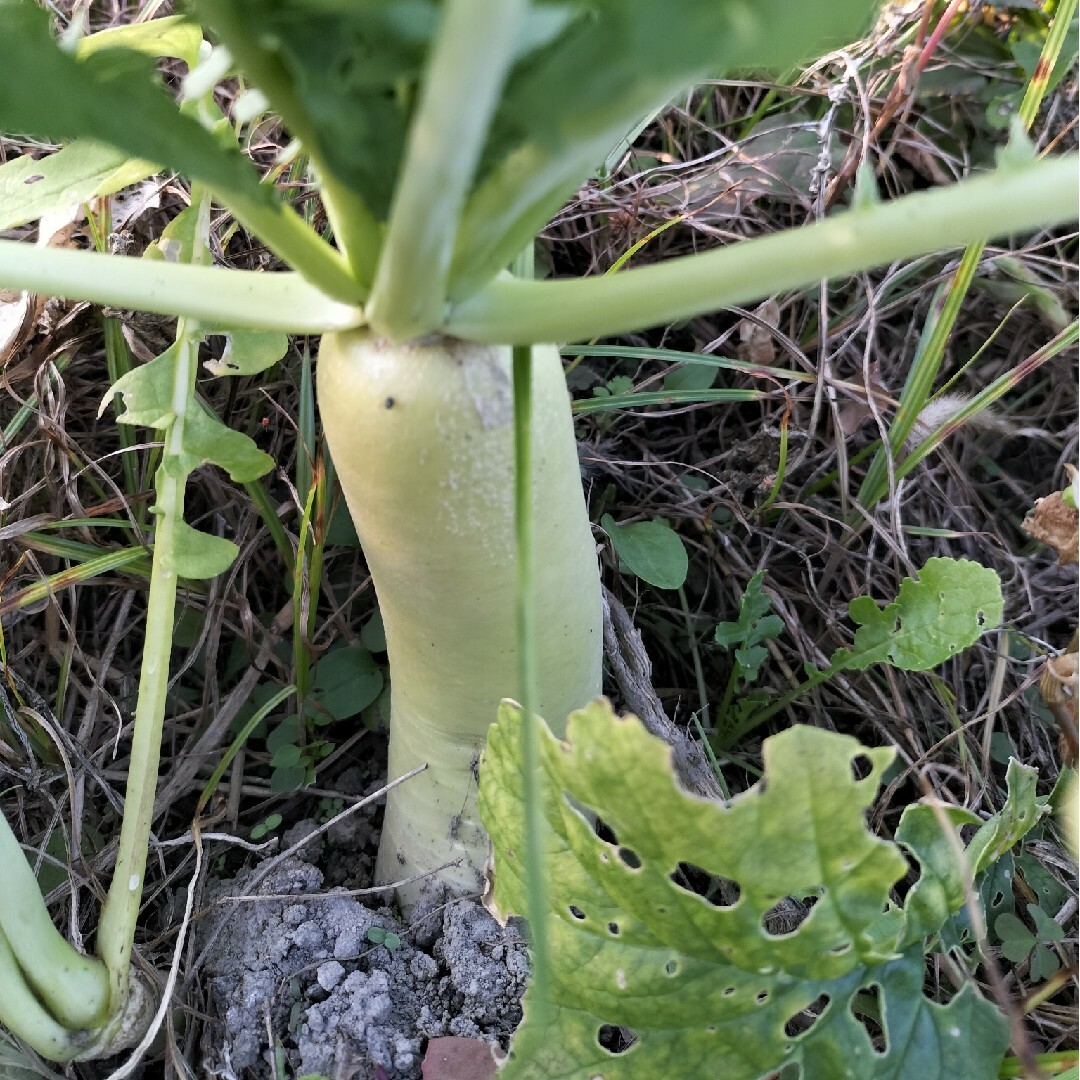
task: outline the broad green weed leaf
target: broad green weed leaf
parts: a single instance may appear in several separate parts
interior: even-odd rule
[[[272,366],[284,356],[288,348],[288,335],[272,331],[239,330],[226,333],[226,346],[220,359],[208,361],[202,366],[211,374],[216,376],[257,374]]]
[[[232,563],[240,551],[235,544],[225,539],[199,531],[182,521],[176,521],[173,526],[174,530],[172,568],[179,577],[195,580],[212,578],[225,571]]]
[[[85,203],[96,197],[116,192],[153,174],[157,166],[131,157],[124,152],[90,139],[79,139],[55,152],[37,159],[24,155],[0,166],[0,232],[39,219],[45,214],[70,205]]]
[[[719,368],[702,364],[684,364],[668,372],[664,378],[663,385],[665,390],[680,391],[701,391],[711,389],[719,372]]]
[[[366,648],[358,645],[339,648],[326,654],[315,665],[310,698],[336,720],[350,717],[361,711],[377,699],[383,687],[383,674]]]
[[[235,482],[242,483],[256,479],[273,468],[274,460],[258,448],[247,435],[229,428],[201,404],[191,402],[185,419],[183,440],[179,460],[184,476],[205,463],[213,463],[226,470]],[[102,409],[118,394],[125,409],[117,417],[118,423],[146,426],[165,431],[174,423],[173,394],[179,345],[175,343],[150,362],[128,372],[115,382],[104,399]],[[189,338],[182,347],[195,348],[198,342]]]
[[[503,1072],[507,1080],[640,1080],[657,1078],[751,1080],[798,1063],[809,1080],[900,1078],[935,1080],[990,1080],[1005,1047],[1005,1024],[993,1006],[965,990],[941,1007],[922,995],[924,962],[921,944],[901,953],[904,913],[889,904],[890,889],[907,871],[898,848],[870,835],[863,822],[893,751],[864,748],[848,736],[795,727],[765,741],[765,782],[723,806],[683,792],[672,776],[669,747],[647,733],[635,718],[616,719],[603,701],[571,716],[566,741],[559,742],[541,725],[545,863],[549,884],[550,1032],[529,1030],[535,1010],[529,989],[517,1043],[531,1047],[529,1056],[513,1053]],[[506,702],[491,733],[481,775],[480,808],[495,848],[494,905],[502,916],[523,911],[526,904],[520,714]],[[851,1008],[854,997],[875,986],[888,1044],[880,1054]],[[812,909],[796,930],[774,934],[764,928],[766,917],[784,897],[807,897]],[[730,883],[711,901],[688,885],[695,868]],[[618,1054],[605,1049],[599,1038],[608,1026],[630,1028],[637,1040]],[[815,1022],[801,1014],[824,995],[828,1005]],[[611,840],[598,837],[592,816],[601,818]]]
[[[639,578],[659,588],[677,589],[685,582],[688,568],[688,557],[682,541],[676,532],[662,520],[619,525],[608,515],[604,515],[601,524],[609,536],[616,552],[626,567]]]
[[[874,663],[889,663],[904,670],[920,671],[933,668],[976,641],[982,633],[999,625],[1004,609],[999,579],[994,571],[967,560],[932,558],[923,566],[918,582],[905,577],[896,600],[881,609],[871,597],[857,597],[849,603],[850,616],[859,626],[852,649],[838,649],[831,658],[833,669],[863,669]]]
[[[149,160],[202,181],[224,194],[266,206],[276,203],[272,189],[261,185],[257,173],[235,145],[226,145],[193,118],[181,112],[156,77],[153,57],[132,48],[83,49],[84,59],[60,49],[51,34],[48,13],[30,0],[0,0],[0,129],[66,142],[81,137],[95,138],[136,157]]]
[[[151,260],[160,260],[173,263],[185,263],[191,261],[195,246],[198,241],[199,215],[198,206],[188,206],[168,222],[159,235],[148,245],[142,257]]]

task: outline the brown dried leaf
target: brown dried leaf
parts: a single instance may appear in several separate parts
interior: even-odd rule
[[[846,398],[838,408],[837,421],[843,435],[850,436],[873,414],[869,401],[869,393],[873,394],[879,404],[879,408],[893,400],[880,380],[880,362],[874,361],[869,366],[869,392],[868,394],[866,382],[861,373],[856,373],[846,380],[846,390],[853,395],[860,389],[866,396],[860,399],[854,396]]]
[[[1080,524],[1080,512],[1065,503],[1060,493],[1055,492],[1037,502],[1023,523],[1024,530],[1035,539],[1052,547],[1059,552],[1059,565],[1080,562],[1080,534],[1077,529]]]
[[[776,357],[776,349],[773,336],[766,327],[777,328],[780,318],[780,309],[775,300],[769,299],[762,303],[753,313],[757,320],[745,318],[739,322],[739,331],[740,343],[736,349],[739,359],[764,366],[772,365]]]
[[[498,1064],[495,1054],[497,1049],[491,1044],[478,1039],[454,1036],[432,1038],[429,1042],[421,1068],[424,1080],[489,1080],[496,1075]]]

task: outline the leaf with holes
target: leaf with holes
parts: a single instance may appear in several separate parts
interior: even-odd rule
[[[1048,811],[1046,798],[1035,798],[1036,770],[1011,760],[1006,774],[1007,794],[1003,808],[984,822],[971,812],[960,807],[938,807],[922,804],[907,806],[902,815],[894,838],[918,860],[921,876],[908,892],[905,905],[907,927],[903,942],[905,946],[937,933],[962,909],[966,900],[965,870],[958,858],[958,852],[963,850],[978,891],[983,893],[985,880],[998,861],[1035,826]],[[956,829],[971,825],[980,825],[965,850]],[[954,832],[951,836],[942,828],[943,818]],[[955,937],[955,926],[946,931],[950,941]]]
[[[851,617],[859,626],[852,649],[838,649],[831,658],[832,670],[863,669],[874,663],[886,662],[904,670],[919,671],[935,667],[975,642],[982,633],[999,625],[1004,610],[999,578],[994,571],[968,560],[932,558],[921,569],[919,581],[904,578],[896,600],[881,609],[870,596],[857,597],[848,604]]]
[[[535,988],[529,989],[515,1048],[501,1075],[506,1080],[625,1080],[660,1077],[752,1079],[798,1064],[807,1078],[920,1076],[920,1080],[980,1080],[994,1076],[1007,1040],[1005,1022],[994,1007],[965,988],[944,1005],[923,997],[923,942],[903,951],[906,914],[890,902],[890,889],[908,870],[898,848],[868,833],[863,819],[894,752],[862,748],[853,738],[800,726],[765,741],[765,781],[725,806],[687,794],[674,780],[668,746],[649,734],[635,717],[617,719],[602,700],[571,716],[566,741],[560,742],[541,724],[545,864],[550,887],[548,930],[551,970],[546,1012],[552,1030],[537,1030]],[[496,851],[492,905],[501,917],[523,912],[526,902],[520,712],[506,702],[490,735],[481,777],[479,805]]]

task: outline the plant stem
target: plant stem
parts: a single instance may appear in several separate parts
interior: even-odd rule
[[[717,250],[609,276],[570,281],[525,281],[504,275],[451,310],[446,332],[477,341],[526,343],[548,341],[576,341],[666,323],[883,264],[929,252],[963,246],[991,235],[1024,231],[1075,219],[1080,195],[1076,154],[1012,167],[943,188],[915,194],[888,203],[862,207],[798,229],[746,241]]]
[[[0,286],[22,289],[49,296],[196,319],[212,327],[265,329],[307,334],[362,326],[364,319],[362,310],[332,299],[296,273],[267,273],[180,264],[57,248],[42,248],[24,242],[0,240]]]
[[[543,844],[545,799],[542,789],[542,770],[537,717],[535,713],[537,628],[536,624],[533,528],[532,380],[532,349],[526,345],[513,349],[512,372],[514,399],[514,487],[517,572],[515,605],[518,648],[519,689],[522,718],[523,797],[525,818],[525,863],[528,900],[527,916],[532,954],[532,982],[535,1031],[546,1029],[549,976],[547,920],[548,903]]]
[[[245,21],[238,17],[232,0],[198,0],[195,6],[225,43],[240,66],[265,95],[283,119],[291,135],[299,141],[318,171],[322,199],[337,242],[343,251],[354,278],[353,288],[358,290],[357,298],[365,296],[374,277],[381,240],[380,226],[359,193],[341,184],[327,165],[318,136],[318,125],[314,123],[294,91],[291,77],[274,51],[267,49],[249,33]],[[304,266],[290,262],[294,269],[304,273]],[[252,222],[252,228],[257,231],[257,223]]]
[[[368,310],[369,318],[379,332],[396,341],[414,338],[437,329],[443,321],[450,264],[460,216],[513,55],[516,28],[528,4],[522,0],[451,0],[445,5],[426,71],[418,108],[410,126],[402,170],[393,198],[384,246]]]
[[[842,668],[831,667],[818,671],[765,708],[754,713],[735,725],[717,731],[713,745],[714,749],[725,750],[735,745],[750,732],[786,708],[805,693],[832,678]]]
[[[183,527],[185,484],[190,466],[184,466],[186,421],[195,401],[194,394],[202,327],[182,318],[177,326],[175,363],[171,402],[172,420],[164,436],[162,459],[155,478],[157,497],[153,512],[157,519],[140,678],[117,863],[99,922],[97,951],[108,969],[112,989],[111,1012],[120,1011],[127,999],[132,948],[142,895],[156,788],[169,675],[177,585],[178,534]],[[193,264],[206,262],[210,206],[209,194],[195,185],[192,192],[193,205],[200,207],[191,258]]]
[[[227,207],[238,221],[256,235],[276,254],[315,288],[343,304],[359,303],[363,296],[363,289],[354,278],[344,256],[313,231],[291,207],[280,203],[264,204],[255,200],[250,201],[231,196],[220,195],[217,200]]]

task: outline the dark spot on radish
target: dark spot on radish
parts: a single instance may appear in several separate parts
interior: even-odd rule
[[[395,400],[393,396],[389,396],[384,400],[384,405],[387,410],[392,409],[395,405]]]

